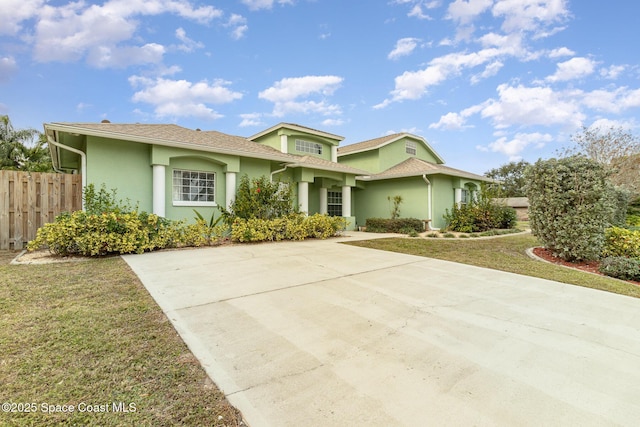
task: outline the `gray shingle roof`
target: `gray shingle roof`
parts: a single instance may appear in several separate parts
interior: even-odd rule
[[[376,180],[426,175],[433,175],[440,174],[490,182],[494,182],[490,178],[439,164],[432,163],[416,158],[412,157],[378,174],[371,174],[363,180]]]
[[[288,164],[292,167],[302,166],[312,168],[346,173],[358,175],[367,174],[364,171],[345,165],[310,156],[301,156],[283,153],[272,147],[251,141],[243,137],[226,134],[216,131],[198,131],[171,124],[127,124],[105,123],[51,123],[45,125],[45,128],[70,133],[79,133],[151,144],[164,145],[257,158],[279,161]]]
[[[379,147],[404,135],[409,135],[402,133],[397,133],[395,134],[389,135],[364,141],[343,146],[338,148],[338,155],[342,155],[347,154],[354,152],[364,151],[375,148]]]

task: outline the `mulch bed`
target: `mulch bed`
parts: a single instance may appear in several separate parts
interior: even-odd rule
[[[599,261],[579,262],[571,262],[563,260],[559,257],[555,257],[550,251],[544,248],[540,247],[533,248],[533,253],[537,256],[549,262],[566,267],[572,268],[608,277],[605,275],[599,272]],[[629,283],[634,284],[640,286],[640,282],[634,281],[626,281]]]

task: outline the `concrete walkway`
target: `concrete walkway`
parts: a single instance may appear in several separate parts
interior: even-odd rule
[[[637,425],[640,418],[640,299],[444,261],[342,245],[335,240],[291,242],[161,252],[124,256],[214,381],[242,413],[250,426],[491,426],[570,426]]]

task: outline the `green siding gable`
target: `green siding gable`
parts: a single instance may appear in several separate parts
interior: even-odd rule
[[[345,154],[338,157],[338,162],[367,171],[373,174],[380,173],[404,161],[409,158],[414,157],[435,164],[443,164],[442,160],[438,158],[437,154],[426,145],[422,140],[406,136],[397,140],[378,147],[363,151]],[[407,153],[406,148],[407,141],[413,142],[416,150],[415,155]]]
[[[262,144],[267,145],[280,151],[281,149],[281,135],[287,135],[287,150],[289,154],[303,155],[309,155],[331,161],[331,148],[338,145],[340,141],[335,139],[301,131],[296,129],[292,129],[287,127],[281,127],[267,133],[250,139],[253,141]],[[300,140],[322,145],[322,154],[305,152],[296,150],[296,140]]]
[[[345,155],[338,157],[338,162],[349,166],[373,173],[378,173],[380,170],[379,154],[377,149]]]

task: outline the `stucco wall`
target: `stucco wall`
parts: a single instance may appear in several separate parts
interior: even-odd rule
[[[403,201],[400,205],[400,218],[411,218],[426,219],[428,215],[428,208],[427,185],[420,177],[412,177],[410,178],[403,178],[380,181],[375,181],[367,182],[364,190],[360,190],[354,191],[355,207],[354,212],[358,226],[364,226],[367,218],[379,217],[380,218],[390,218],[393,207],[393,202],[388,200],[388,196],[392,198],[397,195],[402,196]]]
[[[126,142],[89,136],[86,144],[87,164],[87,184],[93,183],[96,189],[100,189],[101,185],[105,184],[107,190],[116,189],[116,198],[124,200],[129,199],[133,205],[138,203],[140,209],[148,212],[152,212],[152,169],[150,163],[150,146],[145,144]]]
[[[379,149],[380,154],[379,157],[380,158],[379,162],[380,171],[386,170],[400,163],[409,158],[414,157],[424,160],[431,163],[438,163],[433,155],[425,146],[422,142],[408,138],[403,138]],[[411,141],[415,143],[416,149],[416,155],[407,154],[405,145],[406,141]]]

